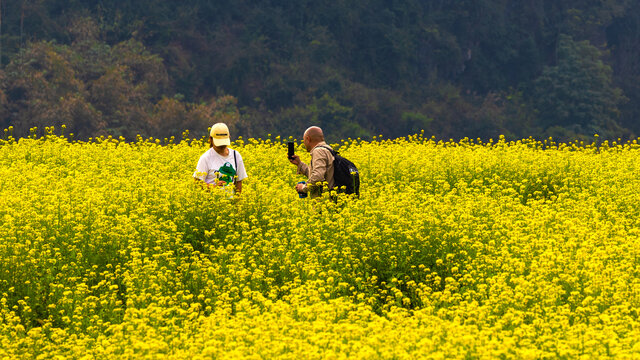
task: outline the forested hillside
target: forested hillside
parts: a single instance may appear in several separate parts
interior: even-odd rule
[[[0,0],[0,126],[13,126],[15,135],[26,135],[32,127],[56,126],[83,138],[99,135],[169,137],[187,129],[200,136],[213,121],[227,121],[236,135],[263,136],[267,133],[298,136],[310,123],[323,126],[332,139],[379,135],[394,137],[422,130],[438,138],[493,137],[503,134],[510,138],[552,136],[559,139],[591,138],[597,132],[602,138],[633,137],[640,133],[640,2],[629,0],[595,0],[541,1],[505,0],[448,1],[430,0],[295,1],[127,0],[115,1],[73,0]]]

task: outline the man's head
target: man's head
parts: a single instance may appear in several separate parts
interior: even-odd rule
[[[317,144],[324,141],[324,137],[322,129],[316,126],[311,126],[304,132],[303,139],[304,144],[307,151],[311,151]]]
[[[211,146],[219,147],[230,146],[230,137],[229,130],[226,124],[222,123],[215,123],[211,128],[209,141]]]

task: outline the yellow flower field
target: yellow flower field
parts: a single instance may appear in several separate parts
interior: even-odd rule
[[[15,140],[5,131],[0,151],[0,358],[28,358],[321,359],[513,359],[640,358],[640,147],[637,143],[557,144],[550,140],[436,142],[419,134],[400,139],[346,140],[334,145],[361,169],[361,199],[299,199],[293,187],[301,178],[286,158],[286,139],[238,140],[232,146],[243,155],[249,177],[244,183],[242,195],[231,199],[219,189],[208,192],[196,186],[191,176],[201,153],[207,149],[201,138],[176,141],[97,139],[84,143],[53,135]],[[306,162],[310,158],[301,145],[297,151]]]

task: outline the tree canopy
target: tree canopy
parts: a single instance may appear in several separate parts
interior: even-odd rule
[[[184,128],[204,133],[213,121],[228,120],[238,135],[261,136],[271,133],[296,136],[310,124],[324,126],[331,137],[400,136],[423,130],[439,138],[557,136],[563,138],[592,136],[596,132],[603,137],[632,137],[639,133],[640,95],[640,4],[631,0],[536,2],[518,0],[446,1],[250,1],[212,1],[126,0],[116,2],[41,0],[0,1],[0,123],[22,133],[34,126],[65,124],[80,137],[105,134],[130,138],[136,134],[163,137],[178,135]]]

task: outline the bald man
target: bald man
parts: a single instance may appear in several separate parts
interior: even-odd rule
[[[334,157],[330,151],[331,147],[324,141],[324,137],[322,129],[316,126],[312,126],[305,131],[303,136],[303,140],[305,147],[311,154],[311,161],[309,166],[300,160],[299,156],[295,155],[289,161],[298,167],[298,174],[302,174],[308,177],[307,184],[296,184],[296,191],[310,194],[312,198],[320,196],[322,192],[322,186],[323,182],[327,182],[328,188],[331,189],[334,185]]]

